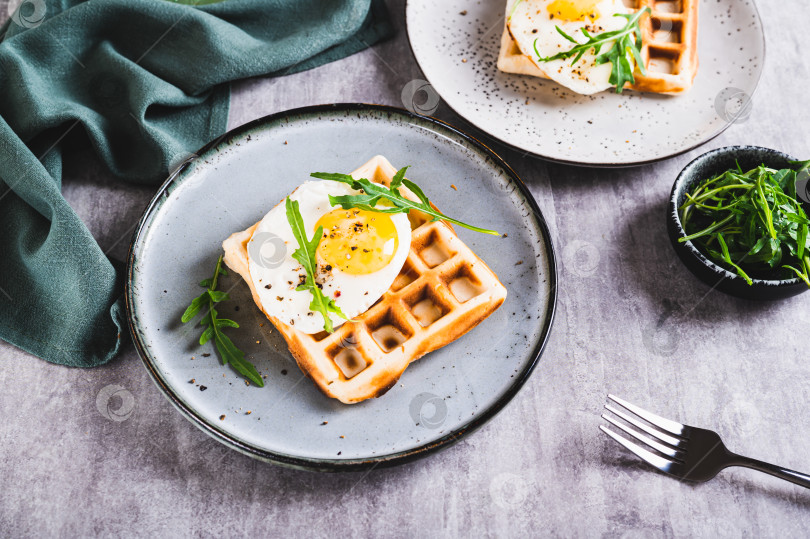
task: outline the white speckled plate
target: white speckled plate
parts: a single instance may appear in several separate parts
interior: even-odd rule
[[[717,136],[734,121],[750,112],[750,102],[761,75],[765,54],[765,42],[761,20],[753,0],[714,0],[700,3],[699,50],[700,67],[692,89],[679,97],[627,91],[620,95],[610,92],[589,96],[578,95],[552,82],[528,76],[499,72],[496,65],[504,22],[505,0],[470,2],[463,0],[408,0],[406,10],[407,30],[414,54],[428,81],[446,103],[475,126],[503,142],[537,156],[557,161],[590,166],[623,166],[638,165],[670,157],[689,150]]]
[[[256,120],[207,145],[167,180],[147,209],[134,235],[128,265],[126,298],[131,334],[147,369],[167,398],[194,424],[226,445],[262,460],[316,470],[347,470],[405,462],[448,446],[487,421],[509,401],[528,378],[540,356],[551,327],[557,290],[553,246],[544,220],[528,189],[502,160],[483,145],[446,124],[390,107],[346,104],[297,109]],[[351,171],[378,153],[384,155],[396,166],[411,165],[409,175],[446,214],[507,233],[507,237],[494,237],[460,229],[457,234],[496,272],[509,294],[500,309],[460,339],[412,364],[393,388],[380,398],[349,406],[324,396],[300,371],[279,334],[252,301],[248,287],[234,274],[221,279],[219,289],[230,292],[232,300],[221,304],[218,310],[242,325],[229,335],[266,377],[264,387],[249,386],[229,368],[221,366],[212,342],[199,347],[200,325],[179,323],[188,302],[201,291],[197,283],[211,274],[225,237],[248,227],[316,171]]]

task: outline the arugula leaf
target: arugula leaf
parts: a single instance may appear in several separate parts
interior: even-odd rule
[[[507,18],[507,22],[510,20],[515,11],[518,6],[523,0],[516,0],[512,7],[509,14]]]
[[[182,316],[181,321],[185,323],[189,321],[196,316],[201,309],[208,297],[207,291],[197,297],[193,299],[191,303]]]
[[[476,227],[447,216],[434,209],[426,195],[416,184],[404,178],[405,172],[410,167],[406,166],[397,171],[388,187],[372,182],[367,179],[356,179],[347,174],[314,172],[311,176],[318,179],[335,181],[347,184],[354,189],[363,192],[358,195],[329,196],[330,203],[334,206],[339,205],[345,209],[355,208],[382,213],[408,213],[411,209],[420,211],[433,217],[433,221],[444,220],[474,231],[492,235],[500,235],[497,231]],[[419,198],[419,202],[411,200],[402,195],[399,190],[400,186],[405,186]],[[378,208],[377,204],[383,201],[392,205]]]
[[[309,309],[322,315],[324,320],[324,330],[328,333],[332,333],[334,329],[329,313],[334,313],[344,319],[348,319],[336,304],[334,300],[326,297],[317,285],[315,278],[317,271],[316,250],[323,236],[323,227],[319,226],[311,240],[307,239],[305,227],[299,208],[299,203],[288,197],[285,202],[287,218],[299,247],[292,255],[302,266],[306,273],[305,282],[297,287],[296,291],[309,290],[312,294],[313,298],[310,304]]]
[[[722,233],[718,233],[717,238],[722,250],[722,255],[724,260],[731,266],[736,269],[739,275],[744,278],[749,285],[752,285],[752,280],[742,268],[738,265],[733,262],[730,256],[729,250],[725,241]]]
[[[599,65],[610,62],[612,66],[609,82],[616,87],[616,93],[621,93],[627,83],[635,84],[634,71],[636,65],[642,74],[647,75],[641,56],[642,40],[642,34],[639,23],[642,16],[652,11],[647,7],[632,14],[617,13],[613,15],[627,19],[627,23],[622,29],[594,35],[582,27],[582,33],[588,40],[584,43],[580,43],[557,26],[557,31],[567,40],[575,44],[572,49],[544,58],[537,49],[537,45],[539,38],[534,40],[533,48],[539,62],[548,62],[558,60],[564,60],[573,57],[572,66],[578,62],[587,51],[593,50],[596,57],[595,64]],[[606,46],[612,42],[612,46],[608,51],[600,54],[603,46]],[[633,60],[628,59],[628,52]]]
[[[807,161],[791,161],[790,164],[796,166],[795,171],[798,173],[802,172],[806,170],[810,169],[810,160],[805,160]]]
[[[216,290],[218,276],[227,275],[227,271],[222,266],[223,255],[219,256],[213,277],[199,282],[200,286],[207,289],[199,296],[194,298],[181,317],[183,323],[189,322],[204,308],[208,309],[200,321],[200,325],[206,326],[199,339],[199,344],[203,345],[213,338],[215,346],[220,356],[223,365],[230,365],[243,376],[258,386],[263,387],[264,383],[255,366],[244,358],[244,353],[238,349],[228,336],[222,332],[222,328],[227,327],[238,328],[239,324],[232,320],[218,318],[215,305],[222,301],[230,299],[228,293]]]
[[[694,241],[697,247],[716,263],[735,272],[752,285],[751,276],[766,279],[787,279],[796,276],[810,286],[810,220],[796,194],[797,175],[802,174],[810,167],[810,161],[790,163],[797,168],[776,170],[762,165],[744,173],[738,165],[736,170],[730,170],[701,182],[686,195],[686,201],[679,209],[686,236],[679,242]]]

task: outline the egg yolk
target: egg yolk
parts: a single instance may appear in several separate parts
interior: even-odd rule
[[[554,0],[548,6],[548,11],[553,18],[558,18],[567,21],[582,21],[587,17],[593,20],[597,19],[599,16],[598,10],[595,9],[601,0]]]
[[[398,249],[398,238],[396,228],[390,215],[366,210],[337,208],[323,215],[316,224],[315,228],[323,226],[323,236],[316,251],[322,262],[349,274],[360,275],[374,273],[390,263]]]

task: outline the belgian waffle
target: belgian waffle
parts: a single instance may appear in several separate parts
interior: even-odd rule
[[[637,67],[634,75],[636,83],[625,87],[638,91],[673,94],[681,93],[691,88],[698,69],[697,42],[698,16],[698,0],[622,0],[629,10],[636,11],[649,7],[652,13],[640,21],[643,38],[641,56],[648,75],[642,75]],[[522,53],[510,34],[507,23],[505,24],[497,66],[501,71],[535,76],[542,78],[549,78],[542,69],[527,56]],[[515,0],[507,0],[507,19]]]
[[[399,275],[377,303],[364,313],[337,328],[334,333],[306,334],[272,317],[267,316],[283,336],[299,366],[326,395],[348,404],[380,396],[393,387],[410,362],[455,340],[484,320],[502,304],[506,296],[506,289],[485,263],[459,239],[450,226],[442,221],[433,221],[423,212],[411,211],[408,216],[411,223],[412,237],[409,254]],[[240,275],[250,287],[255,303],[262,308],[249,275],[247,245],[258,223],[244,231],[233,234],[223,244],[226,265]],[[377,156],[351,174],[388,186],[396,171],[384,157]],[[416,200],[413,194],[402,188],[402,194]]]

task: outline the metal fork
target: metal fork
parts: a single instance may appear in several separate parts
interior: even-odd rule
[[[619,405],[622,409],[606,403],[605,408],[614,415],[623,420],[625,424],[604,413],[601,417],[637,441],[631,441],[601,424],[600,429],[620,444],[657,469],[682,480],[704,482],[713,478],[722,470],[731,466],[741,466],[758,470],[810,489],[810,476],[778,466],[732,453],[725,447],[718,434],[712,431],[681,424],[658,416],[612,395],[608,395],[608,399]]]

